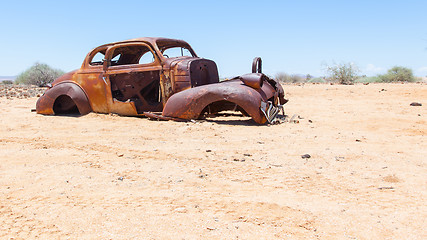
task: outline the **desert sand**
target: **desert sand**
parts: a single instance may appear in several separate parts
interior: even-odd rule
[[[194,122],[151,121],[145,118],[128,117],[91,113],[83,117],[45,116],[32,112],[38,97],[20,98],[0,98],[0,239],[288,239],[427,239],[427,167],[427,84],[360,84],[349,86],[321,84],[283,85],[289,102],[285,106],[286,115],[294,116],[293,121],[277,125],[256,125],[249,118],[241,116],[222,116]],[[409,106],[413,102],[421,102],[423,106]],[[311,158],[301,158],[308,153]]]

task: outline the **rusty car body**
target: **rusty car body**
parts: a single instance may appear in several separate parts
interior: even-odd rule
[[[239,76],[232,79],[220,82],[216,62],[198,57],[190,45],[186,42],[181,40],[162,38],[138,38],[129,40],[107,44],[97,47],[88,53],[80,69],[65,74],[55,80],[44,94],[38,100],[36,106],[37,113],[48,115],[74,113],[84,115],[90,112],[103,113],[113,113],[130,116],[147,116],[151,118],[179,120],[185,120],[196,119],[206,114],[213,114],[226,110],[235,110],[249,116],[256,122],[260,124],[273,121],[284,103],[284,91],[278,82],[261,73],[261,59],[255,57],[252,68],[252,73]]]

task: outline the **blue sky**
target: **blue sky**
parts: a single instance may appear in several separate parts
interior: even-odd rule
[[[0,59],[0,75],[16,75],[37,62],[46,63],[53,67],[68,71],[79,68],[85,56],[92,48],[105,43],[146,36],[157,36],[182,39],[190,43],[199,56],[216,61],[221,77],[229,77],[250,72],[252,59],[257,56],[263,57],[263,71],[271,76],[281,72],[307,74],[318,76],[324,75],[324,64],[354,62],[366,75],[371,76],[382,73],[393,66],[398,65],[412,68],[416,76],[427,76],[427,1],[380,1],[331,1],[266,1],[221,1],[108,1],[23,1],[14,1],[2,1],[0,11],[0,48],[2,55]]]

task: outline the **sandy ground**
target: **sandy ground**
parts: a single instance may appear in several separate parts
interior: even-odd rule
[[[286,106],[287,115],[300,115],[299,122],[268,126],[256,126],[248,118],[236,116],[214,118],[194,123],[151,121],[145,118],[125,117],[92,113],[83,117],[43,116],[32,112],[37,98],[19,99],[0,98],[0,239],[64,239],[330,239],[427,239],[427,197],[427,84],[379,84],[344,86],[323,84],[319,85],[284,86],[289,102]],[[410,106],[410,102],[421,102],[423,107]],[[302,154],[310,154],[311,158],[302,159]]]

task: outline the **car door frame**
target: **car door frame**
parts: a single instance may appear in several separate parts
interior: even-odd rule
[[[102,77],[106,85],[106,100],[110,110],[110,112],[115,113],[122,115],[143,115],[142,113],[138,114],[135,104],[131,101],[127,102],[123,102],[114,100],[112,96],[110,76],[116,74],[122,74],[134,72],[160,71],[159,72],[160,75],[163,69],[160,58],[158,57],[156,52],[149,43],[145,42],[135,42],[133,43],[124,43],[115,45],[108,48],[105,55],[105,59],[103,65],[103,75]],[[115,50],[122,47],[127,47],[130,46],[144,46],[148,48],[154,56],[154,60],[152,63],[144,64],[131,64],[111,66],[111,61]]]

